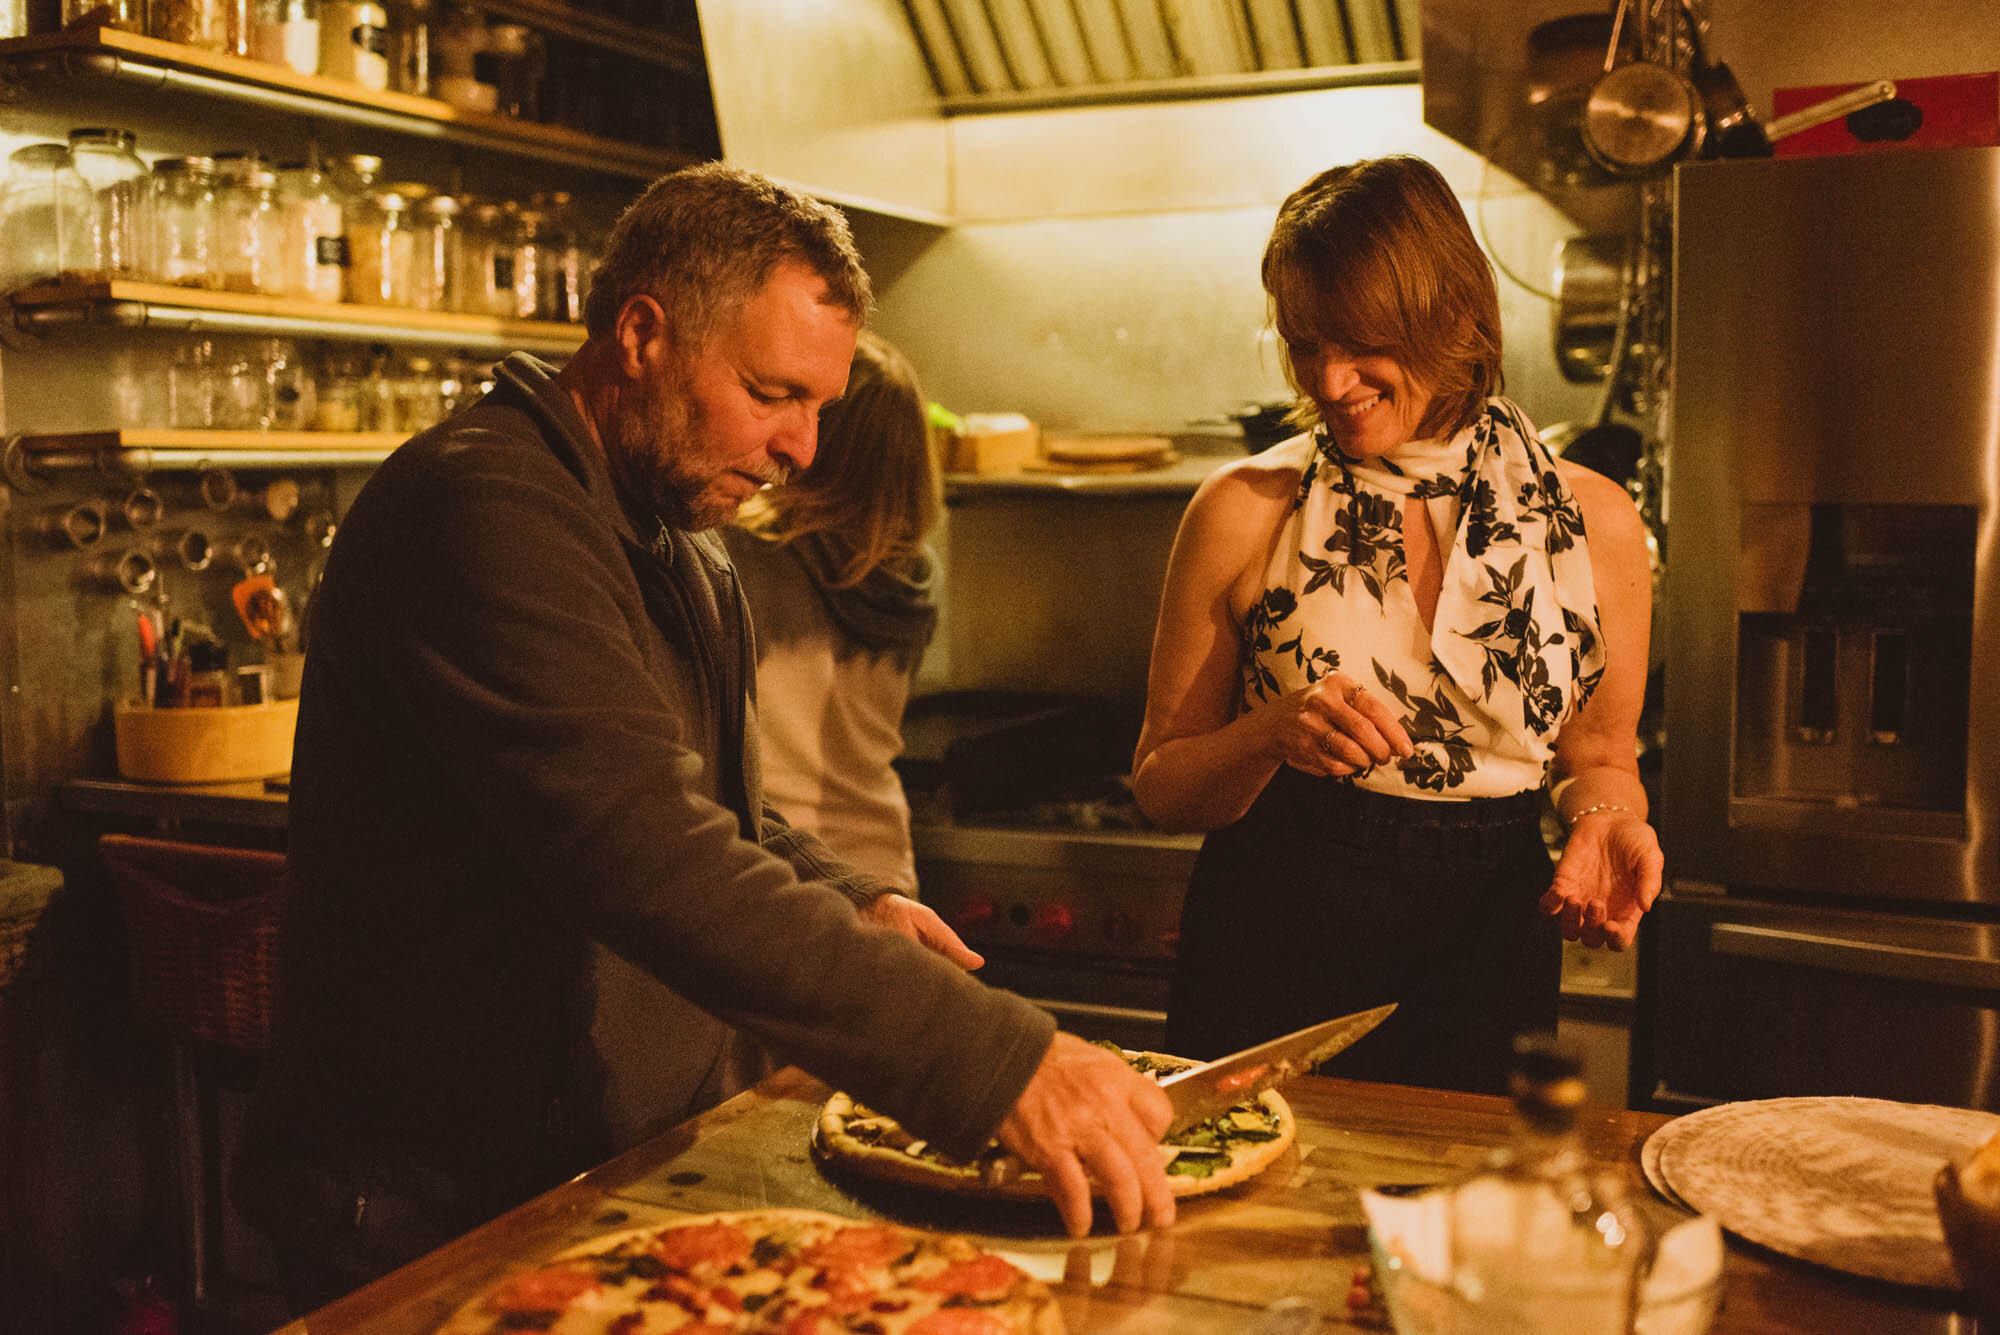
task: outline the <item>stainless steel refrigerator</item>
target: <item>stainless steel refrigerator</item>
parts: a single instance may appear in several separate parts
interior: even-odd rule
[[[1643,946],[1633,1097],[1665,1110],[1742,1097],[1843,1093],[2000,1109],[2000,507],[2000,148],[1961,148],[1687,165],[1677,172],[1674,285],[1674,406],[1666,492],[1666,737],[1660,822],[1670,881]]]

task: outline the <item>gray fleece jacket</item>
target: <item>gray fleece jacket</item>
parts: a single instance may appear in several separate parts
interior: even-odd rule
[[[882,890],[763,806],[750,696],[754,670],[747,617],[727,556],[714,534],[672,531],[619,495],[585,423],[542,363],[515,354],[486,400],[405,444],[366,482],[345,518],[309,612],[309,644],[291,790],[290,891],[282,930],[276,1028],[235,1175],[237,1201],[270,1228],[307,1173],[339,1201],[346,1175],[414,1174],[470,1224],[695,1111],[721,1093],[746,1035],[959,1153],[973,1153],[992,1133],[1044,1055],[1054,1027],[1047,1016],[856,912]]]

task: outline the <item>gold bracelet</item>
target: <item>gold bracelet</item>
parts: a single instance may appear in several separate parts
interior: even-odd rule
[[[1568,828],[1573,830],[1577,824],[1590,815],[1605,811],[1620,811],[1637,816],[1636,810],[1628,805],[1614,802],[1600,802],[1588,806],[1566,818]]]

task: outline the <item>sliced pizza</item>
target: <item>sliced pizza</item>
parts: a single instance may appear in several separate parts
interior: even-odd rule
[[[902,1128],[894,1119],[858,1103],[845,1093],[835,1093],[823,1106],[813,1132],[812,1147],[822,1162],[873,1178],[950,1192],[1009,1199],[1046,1198],[1049,1193],[1044,1178],[994,1142],[971,1161],[951,1157]],[[1267,1090],[1218,1115],[1175,1134],[1161,1144],[1170,1186],[1176,1197],[1214,1192],[1240,1184],[1267,1168],[1295,1141],[1296,1123],[1288,1105],[1276,1091]],[[1200,1063],[1167,1054],[1122,1051],[1129,1065],[1155,1079]]]

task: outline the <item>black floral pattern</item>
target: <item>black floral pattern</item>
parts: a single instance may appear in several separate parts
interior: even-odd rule
[[[1459,527],[1445,564],[1462,611],[1441,618],[1428,655],[1417,662],[1366,657],[1374,677],[1399,703],[1417,752],[1395,766],[1410,787],[1439,794],[1461,787],[1478,769],[1484,741],[1495,729],[1537,743],[1516,754],[1545,756],[1560,725],[1588,700],[1602,678],[1604,654],[1594,604],[1572,605],[1559,588],[1589,589],[1583,515],[1561,480],[1556,461],[1511,403],[1495,399],[1480,419],[1442,454],[1443,442],[1399,454],[1424,466],[1414,471],[1398,459],[1348,460],[1324,430],[1314,436],[1294,509],[1303,508],[1320,487],[1336,501],[1322,512],[1325,527],[1301,534],[1284,583],[1266,589],[1246,619],[1243,638],[1245,707],[1341,668],[1342,617],[1405,617],[1407,606],[1390,607],[1390,592],[1408,584],[1402,515],[1407,501],[1455,497]],[[1329,596],[1349,610],[1334,619],[1305,614]],[[1428,680],[1405,680],[1415,666]],[[1405,633],[1390,627],[1384,634],[1391,642]]]

